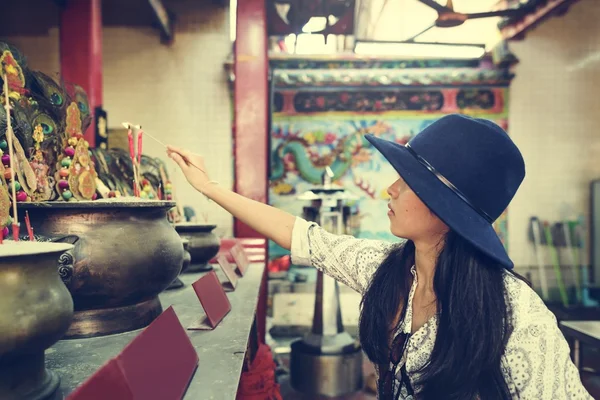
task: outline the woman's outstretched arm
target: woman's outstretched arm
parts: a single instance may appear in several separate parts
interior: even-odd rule
[[[360,293],[365,291],[375,270],[393,247],[393,243],[372,240],[358,239],[345,235],[335,235],[327,232],[313,223],[305,221],[277,208],[249,199],[219,186],[209,179],[202,157],[181,149],[169,146],[168,151],[169,156],[178,163],[189,182],[198,190],[227,210],[231,214],[285,249],[291,250],[292,262],[297,265],[313,266]]]
[[[218,185],[208,177],[204,163],[203,157],[193,154],[186,150],[168,145],[167,154],[179,165],[187,179],[192,186],[225,209],[234,216],[264,236],[272,240],[285,249],[291,250],[292,234],[295,221],[295,216],[274,207],[247,198]]]

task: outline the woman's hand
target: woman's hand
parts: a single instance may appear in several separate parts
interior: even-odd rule
[[[192,153],[187,150],[168,145],[167,148],[167,155],[176,162],[179,166],[190,184],[203,194],[207,185],[211,182],[206,171],[203,157]]]
[[[282,247],[289,250],[291,246],[292,233],[295,222],[295,217],[289,213],[259,202],[249,199],[220,186],[215,184],[216,182],[210,180],[206,172],[203,158],[186,150],[171,146],[167,146],[167,153],[179,166],[192,186],[240,220],[261,234],[274,241]]]

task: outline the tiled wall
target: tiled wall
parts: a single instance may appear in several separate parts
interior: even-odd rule
[[[192,2],[176,2],[177,21],[174,45],[161,45],[158,30],[150,28],[105,27],[103,32],[104,106],[108,113],[109,127],[120,127],[122,121],[142,124],[145,131],[164,142],[184,147],[205,156],[211,178],[218,181],[225,187],[233,187],[233,172],[230,95],[223,64],[230,51],[228,13],[226,9],[208,4],[199,7]],[[14,43],[27,57],[32,68],[54,75],[59,71],[59,53],[58,30],[53,27],[46,36],[37,36],[0,38]],[[182,204],[194,206],[201,221],[205,213],[209,222],[217,224],[217,235],[232,235],[232,218],[218,206],[209,202],[188,185],[184,177],[177,172],[174,179],[176,193]],[[164,156],[164,150],[160,145],[146,137],[144,143],[145,153],[156,156]],[[173,168],[169,173],[175,173],[174,163]]]
[[[515,69],[516,77],[511,86],[509,109],[509,132],[522,151],[526,161],[527,175],[525,181],[510,208],[509,217],[509,247],[511,255],[517,266],[534,265],[535,261],[533,250],[527,239],[527,229],[530,216],[536,215],[543,219],[556,221],[566,212],[589,214],[589,181],[600,177],[600,97],[598,91],[600,87],[600,39],[600,2],[593,0],[582,0],[573,5],[566,16],[551,19],[527,35],[525,41],[511,43],[511,48],[521,61]]]

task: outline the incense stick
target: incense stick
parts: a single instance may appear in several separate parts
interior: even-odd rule
[[[17,206],[16,189],[14,163],[13,138],[13,131],[11,121],[10,104],[9,102],[8,85],[7,75],[3,72],[2,77],[4,82],[5,104],[7,122],[6,137],[9,150],[9,155],[10,159],[9,164],[11,172],[10,174],[11,178],[11,188],[13,204],[13,239],[18,242],[18,233],[19,235],[18,222]]]
[[[144,135],[149,137],[164,147],[167,148],[167,145],[152,135],[150,134],[146,131],[143,131]]]
[[[159,144],[163,146],[164,148],[168,148],[168,145],[167,145],[163,142],[146,131],[142,131],[144,135],[149,137]],[[186,158],[182,156],[183,159],[185,160],[187,164],[196,168],[202,172],[206,174],[206,172],[201,168],[192,163]],[[130,126],[132,126],[128,123],[122,123],[126,128]],[[135,128],[140,129],[141,129],[141,125],[136,125]]]

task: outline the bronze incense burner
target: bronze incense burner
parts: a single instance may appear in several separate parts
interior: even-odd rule
[[[44,352],[61,338],[69,327],[73,316],[73,301],[57,272],[58,261],[62,254],[74,247],[70,244],[58,243],[42,243],[5,241],[0,247],[0,399],[7,400],[27,399],[32,400],[45,399],[53,395],[60,383],[59,377],[54,373],[46,369],[44,363]]]
[[[75,244],[74,249],[65,256],[60,267],[61,276],[73,298],[75,309],[74,318],[65,338],[92,337],[129,331],[145,327],[163,311],[157,295],[174,281],[182,267],[184,253],[182,241],[167,219],[167,213],[176,203],[165,201],[146,201],[137,199],[132,201],[113,201],[25,203],[20,206],[22,212],[28,211],[32,225],[42,240],[59,241],[68,241]]]
[[[215,225],[192,223],[177,223],[175,228],[182,238],[189,240],[189,252],[191,256],[191,264],[186,272],[203,272],[210,271],[212,268],[208,262],[218,253],[220,246],[220,240],[212,231],[217,227]]]
[[[189,240],[185,239],[182,239],[184,250],[184,255],[183,259],[182,268],[180,274],[186,272],[190,265],[191,261],[191,256],[189,253]],[[178,276],[167,288],[166,290],[170,290],[182,288],[184,284]]]

